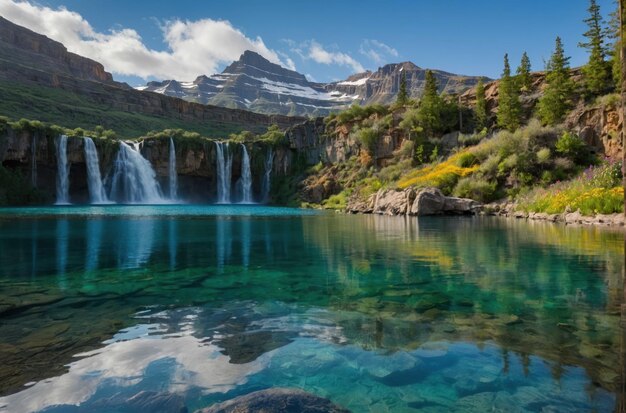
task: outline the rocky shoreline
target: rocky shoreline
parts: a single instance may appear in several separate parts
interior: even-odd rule
[[[494,203],[484,205],[479,213],[482,215],[508,217],[508,218],[521,219],[559,223],[563,223],[567,225],[590,225],[610,227],[624,227],[626,224],[626,218],[623,213],[605,214],[597,214],[593,216],[587,216],[582,214],[578,211],[569,211],[559,214],[552,214],[537,212],[528,212],[517,210],[515,203]]]
[[[438,188],[428,188],[420,189],[408,188],[403,190],[391,189],[381,189],[368,197],[365,201],[356,197],[350,199],[345,211],[349,213],[375,214],[393,216],[472,215],[496,216],[520,219],[561,223],[568,225],[591,225],[611,227],[625,227],[626,219],[623,213],[605,214],[597,214],[593,216],[585,216],[578,211],[553,214],[519,211],[515,203],[493,203],[484,205],[470,199],[445,196]]]

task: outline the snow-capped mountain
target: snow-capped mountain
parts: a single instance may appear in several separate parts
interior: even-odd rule
[[[167,80],[160,82],[152,82],[136,89],[155,92],[196,102],[231,108],[239,108],[267,114],[303,115],[323,115],[346,108],[352,104],[389,103],[394,100],[398,90],[402,72],[406,74],[407,88],[412,96],[419,96],[422,90],[426,71],[410,62],[386,65],[373,72],[369,71],[353,75],[343,81],[325,84],[308,81],[304,75],[270,62],[255,52],[247,51],[238,60],[227,67],[222,73],[209,76],[202,75],[191,82],[183,82],[175,80]],[[434,71],[442,91],[449,93],[460,93],[474,86],[480,77],[461,76],[439,71]]]

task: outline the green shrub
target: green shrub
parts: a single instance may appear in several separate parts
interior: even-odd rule
[[[333,195],[328,198],[322,202],[322,207],[326,209],[341,210],[345,210],[347,206],[347,201],[348,195],[346,191],[343,191],[338,194]]]
[[[557,152],[576,162],[585,162],[589,156],[589,152],[586,144],[580,137],[572,133],[566,131],[560,136],[555,145]]]
[[[367,151],[371,154],[375,153],[379,137],[379,132],[373,128],[369,127],[364,127],[366,128],[356,129],[355,134],[356,138]]]
[[[537,162],[540,164],[545,164],[549,163],[551,156],[551,152],[549,148],[543,148],[539,149],[536,154]]]
[[[467,168],[473,166],[478,163],[478,159],[473,153],[469,152],[464,152],[459,155],[459,156],[456,163],[459,167]]]
[[[494,196],[496,192],[497,184],[495,181],[491,182],[483,178],[478,178],[474,176],[468,176],[470,177],[461,178],[456,185],[452,193],[456,196],[473,199],[482,202],[488,202],[494,200]]]

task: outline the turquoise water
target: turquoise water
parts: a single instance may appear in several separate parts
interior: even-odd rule
[[[473,412],[496,411],[517,412],[614,411],[624,400],[621,390],[625,337],[620,325],[620,306],[623,301],[624,233],[490,218],[412,218],[344,215],[293,209],[250,206],[178,206],[168,205],[0,209],[0,412],[140,412],[139,395],[148,398],[163,411],[195,410],[267,387],[296,387],[326,398],[355,412]]]

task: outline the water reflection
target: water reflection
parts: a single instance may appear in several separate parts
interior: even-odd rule
[[[66,288],[66,277],[65,277],[67,269],[69,234],[69,225],[68,220],[64,219],[57,220],[56,237],[56,255],[57,261],[56,272],[59,282],[59,288],[62,290]]]
[[[53,395],[84,381],[84,388],[67,402],[96,401],[109,390],[129,393],[157,388],[185,395],[187,406],[200,406],[270,385],[287,385],[305,388],[362,412],[367,398],[371,410],[420,408],[453,409],[462,399],[487,391],[492,400],[519,400],[542,386],[554,393],[550,398],[559,408],[610,410],[618,393],[621,371],[619,310],[623,300],[624,243],[621,234],[594,229],[490,219],[421,219],[386,217],[321,215],[283,218],[234,216],[172,218],[28,219],[0,221],[0,365],[0,393],[14,393],[30,380],[40,383],[8,399],[54,403]],[[203,359],[206,365],[225,362],[242,374],[224,390],[202,378],[202,361],[185,362],[185,352]],[[430,366],[423,352],[433,346],[445,346],[446,367]],[[488,391],[474,380],[471,368],[491,368]],[[553,405],[535,400],[527,410],[537,411]],[[372,393],[350,396],[355,382]],[[402,372],[402,362],[430,367]],[[128,364],[128,373],[109,363]],[[146,351],[156,357],[139,356],[137,351]],[[46,377],[56,377],[47,383],[39,381]],[[428,398],[424,389],[438,396]],[[76,363],[75,353],[85,357]],[[64,365],[73,362],[66,374]]]
[[[87,220],[86,239],[86,248],[85,269],[88,273],[98,269],[99,257],[103,234],[103,220]]]

